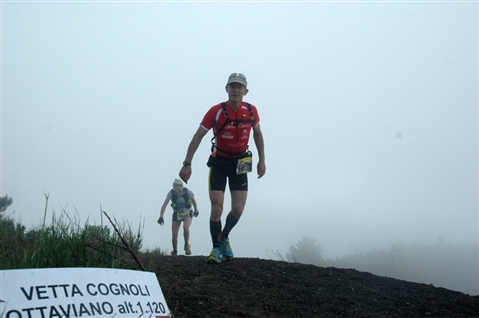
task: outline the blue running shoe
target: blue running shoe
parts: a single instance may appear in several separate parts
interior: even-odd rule
[[[216,247],[214,247],[211,252],[209,256],[206,261],[207,263],[212,264],[217,264],[221,262],[221,253],[220,248]]]
[[[225,260],[229,260],[233,258],[233,252],[230,245],[229,238],[222,238],[224,239],[220,239],[219,243],[222,255]]]

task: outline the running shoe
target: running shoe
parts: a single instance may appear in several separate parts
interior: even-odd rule
[[[219,243],[222,255],[225,260],[229,260],[233,258],[233,252],[230,245],[229,238],[224,238],[220,239]]]
[[[212,264],[217,264],[221,262],[221,253],[220,248],[216,247],[214,247],[211,252],[209,256],[206,261],[207,263]]]
[[[193,254],[191,252],[191,245],[186,245],[185,248],[185,255],[189,255]]]
[[[171,256],[177,256],[177,251],[175,250],[170,252]]]

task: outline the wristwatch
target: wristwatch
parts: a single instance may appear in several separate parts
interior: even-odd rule
[[[183,163],[183,166],[191,166],[191,163],[185,160]]]

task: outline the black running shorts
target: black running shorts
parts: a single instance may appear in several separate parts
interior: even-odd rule
[[[210,167],[208,182],[208,186],[209,190],[216,190],[225,192],[226,186],[227,179],[228,181],[230,191],[248,191],[248,182],[246,173],[241,174],[237,174],[236,171],[238,159],[228,158],[217,156],[214,159],[214,163]]]
[[[193,211],[191,210],[187,211],[184,211],[180,213],[179,213],[176,211],[173,212],[172,221],[175,222],[180,222],[187,218],[188,217],[193,217]]]

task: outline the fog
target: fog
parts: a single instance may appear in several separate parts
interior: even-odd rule
[[[478,2],[258,2],[19,2],[1,2],[1,193],[15,199],[8,212],[14,212],[27,227],[41,223],[48,194],[48,215],[65,211],[78,216],[84,222],[101,223],[101,209],[121,222],[130,222],[133,228],[143,227],[144,247],[171,250],[171,218],[168,210],[163,228],[156,223],[160,208],[180,169],[189,142],[208,108],[227,99],[224,87],[229,73],[242,72],[248,77],[249,93],[244,99],[258,107],[265,142],[267,173],[261,180],[250,174],[248,201],[242,218],[229,237],[236,256],[270,258],[269,250],[285,252],[303,236],[314,237],[323,246],[325,256],[332,259],[361,250],[389,248],[392,244],[435,245],[439,236],[454,245],[478,243]],[[207,255],[211,249],[206,162],[210,147],[211,131],[204,139],[193,160],[193,175],[187,187],[193,191],[201,212],[191,225],[191,246],[194,255]],[[258,156],[251,138],[251,150]],[[228,212],[229,194],[223,220]]]

